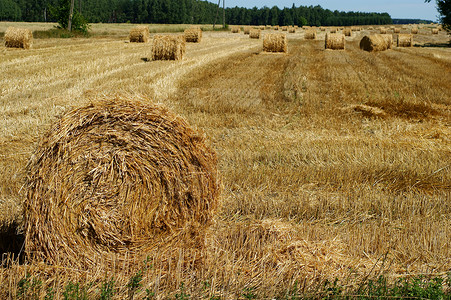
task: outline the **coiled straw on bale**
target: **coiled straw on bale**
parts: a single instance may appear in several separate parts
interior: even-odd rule
[[[6,31],[4,37],[5,42],[5,46],[11,48],[21,48],[28,49],[32,46],[33,40],[33,38],[32,31],[28,29],[9,27]]]
[[[185,53],[186,45],[185,41],[185,37],[180,35],[155,35],[153,41],[152,56],[152,60],[182,60]]]
[[[132,28],[130,32],[129,37],[130,42],[142,43],[146,43],[150,40],[150,36],[149,27],[147,26],[135,26],[137,27]]]
[[[312,29],[311,30],[307,30],[304,35],[304,39],[314,39],[312,40],[316,39],[317,33],[316,35],[316,30]]]
[[[380,51],[384,51],[390,49],[391,49],[392,40],[392,36],[391,35],[371,34],[373,35],[368,35],[363,37],[360,42],[360,49],[371,52]]]
[[[261,31],[260,29],[251,29],[249,35],[250,38],[255,39],[260,39]]]
[[[285,53],[288,51],[287,40],[286,34],[282,33],[269,33],[271,34],[266,34],[264,35],[263,46],[263,50],[266,52],[281,52]]]
[[[346,49],[345,48],[345,36],[344,34],[336,33],[335,34],[331,33],[326,33],[325,42],[325,49],[340,50]]]
[[[113,257],[125,261],[168,243],[179,243],[170,240],[189,226],[192,237],[202,237],[206,228],[210,223],[218,203],[217,157],[202,136],[197,133],[182,119],[161,106],[122,99],[113,99],[98,102],[70,111],[54,124],[43,138],[28,165],[27,187],[28,191],[25,205],[26,252],[32,257],[52,263],[62,262],[79,267],[93,266],[95,258],[102,257],[106,262]]]
[[[185,42],[195,43],[200,43],[202,38],[202,30],[199,28],[189,28],[184,31]]]
[[[398,34],[397,45],[397,47],[412,47],[413,45],[413,35],[411,34]]]

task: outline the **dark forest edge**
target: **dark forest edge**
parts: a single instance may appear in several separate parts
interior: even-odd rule
[[[186,0],[75,0],[75,11],[81,14],[89,23],[148,23],[171,24],[214,24],[217,11],[217,4],[208,1]],[[226,8],[226,23],[233,25],[281,25],[340,26],[363,25],[377,25],[392,24],[393,20],[388,13],[374,13],[333,11],[317,6],[301,6],[297,7],[293,4],[291,8],[266,7],[260,8],[255,7],[250,9],[237,7]],[[61,0],[1,0],[0,5],[0,21],[51,22],[57,21],[50,12],[52,7],[56,7]],[[219,17],[216,23],[222,23]]]

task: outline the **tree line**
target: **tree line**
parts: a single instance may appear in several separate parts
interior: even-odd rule
[[[88,22],[95,23],[101,22],[106,23],[152,23],[175,24],[212,24],[215,20],[218,4],[207,1],[191,0],[75,0],[75,8]],[[259,8],[255,7],[250,9],[240,7],[226,8],[226,23],[233,25],[289,25],[332,26],[393,24],[389,13],[373,13],[333,11],[317,6],[301,6],[297,7],[293,4],[292,8],[267,7]],[[62,0],[0,0],[0,21],[55,22],[55,17],[49,12],[56,6],[60,5]],[[218,19],[216,23],[222,23]]]

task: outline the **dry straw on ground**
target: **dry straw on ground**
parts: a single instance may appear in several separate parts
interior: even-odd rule
[[[286,34],[282,33],[272,33],[270,34],[265,34],[263,42],[263,50],[266,52],[281,52],[285,53],[288,52],[287,39]]]
[[[213,150],[206,144],[205,140],[182,119],[161,106],[117,98],[93,103],[87,106],[70,111],[54,124],[43,138],[27,167],[27,198],[24,205],[26,238],[26,251],[31,257],[53,263],[63,263],[78,267],[90,267],[99,256],[108,263],[108,258],[124,261],[143,254],[157,246],[165,245],[170,239],[189,227],[190,238],[201,246],[205,230],[210,223],[218,204],[219,186],[217,176],[217,159]]]
[[[195,43],[200,43],[202,38],[202,30],[199,28],[189,28],[184,31],[185,40],[186,42]]]
[[[28,29],[9,27],[6,31],[4,37],[5,42],[5,46],[11,48],[21,48],[28,49],[32,46],[33,40],[33,38],[32,31]]]
[[[360,42],[360,49],[371,52],[380,51],[384,51],[390,49],[391,49],[391,45],[392,43],[391,39],[391,35],[371,34],[373,35],[368,35],[363,37]]]
[[[336,33],[335,34],[331,33],[327,33],[325,39],[325,49],[340,50],[344,50],[345,48],[345,42],[346,42],[344,34]]]
[[[314,29],[309,29],[311,30],[307,30],[304,35],[304,39],[312,39],[312,40],[316,39],[317,33],[316,35],[316,30]]]
[[[149,27],[147,26],[138,26],[136,27],[135,27],[130,30],[129,38],[130,42],[142,43],[146,43],[150,40],[150,36]]]
[[[411,34],[398,34],[397,45],[397,47],[412,47],[413,45],[413,35]]]
[[[351,28],[346,28],[343,30],[343,34],[346,36],[352,37],[350,36],[352,36],[352,32]]]
[[[185,37],[180,35],[155,35],[153,40],[152,55],[152,60],[182,60],[185,53],[186,45],[185,41]]]
[[[251,29],[249,35],[250,38],[255,39],[260,39],[261,31],[260,29]]]

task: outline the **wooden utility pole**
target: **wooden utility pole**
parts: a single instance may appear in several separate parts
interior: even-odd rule
[[[74,1],[76,0],[71,0],[70,12],[69,15],[68,26],[68,30],[71,31],[72,24],[72,20],[74,7]]]
[[[218,0],[218,5],[216,15],[214,20],[213,29],[215,29],[216,21],[219,13],[220,5],[220,1],[222,0]]]
[[[225,30],[225,0],[223,0],[223,27]]]

